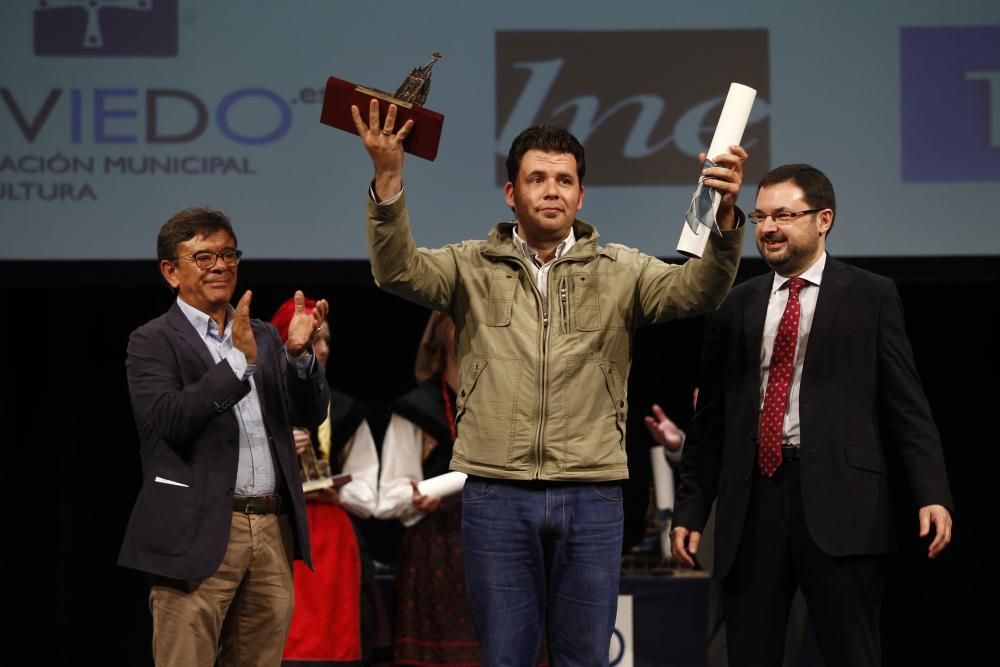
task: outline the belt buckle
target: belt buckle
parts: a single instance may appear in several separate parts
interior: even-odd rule
[[[235,511],[245,514],[254,514],[258,513],[254,502],[255,498],[254,496],[246,496],[235,498],[234,511]]]
[[[240,512],[246,514],[258,514],[279,513],[282,499],[279,494],[266,494],[268,495],[256,496],[234,497],[234,511]]]

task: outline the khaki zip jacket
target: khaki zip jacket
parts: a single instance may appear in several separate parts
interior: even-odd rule
[[[742,248],[742,228],[711,239],[704,257],[676,266],[622,245],[599,246],[597,229],[579,220],[574,222],[575,245],[552,265],[548,278],[547,313],[528,262],[512,243],[513,222],[499,223],[485,240],[465,241],[436,249],[417,248],[412,238],[404,195],[388,206],[368,201],[367,240],[374,279],[382,289],[426,307],[450,314],[455,323],[460,382],[456,403],[457,434],[451,469],[485,477],[515,480],[607,481],[628,478],[625,444],[627,385],[633,333],[642,324],[710,312],[722,303],[734,281]]]

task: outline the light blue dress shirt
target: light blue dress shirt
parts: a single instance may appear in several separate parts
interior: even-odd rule
[[[218,363],[226,361],[241,381],[249,381],[252,390],[233,407],[239,429],[239,459],[235,490],[235,496],[256,496],[274,493],[276,486],[276,469],[263,419],[260,401],[253,377],[257,365],[247,363],[244,353],[233,345],[232,328],[234,309],[230,305],[224,332],[220,334],[216,322],[206,314],[187,304],[178,296],[178,305],[206,346],[213,359]],[[293,360],[300,377],[307,376],[311,369],[313,355],[309,353]]]

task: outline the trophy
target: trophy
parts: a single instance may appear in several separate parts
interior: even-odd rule
[[[406,121],[412,119],[415,123],[403,143],[404,151],[431,161],[436,158],[444,116],[423,107],[430,89],[432,67],[441,57],[440,52],[434,52],[426,65],[414,67],[393,95],[375,88],[357,85],[333,76],[328,78],[320,122],[357,135],[357,131],[350,110],[352,105],[357,106],[363,115],[367,114],[371,97],[380,100],[379,110],[380,120],[383,124],[390,104],[398,106],[394,130],[401,128]]]
[[[431,78],[431,68],[442,56],[440,52],[434,52],[429,62],[424,66],[414,68],[404,81],[392,96],[397,103],[407,103],[423,107],[429,93]],[[380,91],[376,91],[383,95]]]
[[[317,458],[314,448],[310,444],[299,455],[300,474],[303,486],[303,492],[307,493],[327,488],[337,488],[351,481],[350,473],[333,474],[329,462],[325,460]]]

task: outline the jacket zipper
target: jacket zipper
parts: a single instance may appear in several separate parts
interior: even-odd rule
[[[526,261],[519,257],[513,256],[511,258],[525,269],[538,299],[539,310],[542,316],[543,328],[541,344],[541,369],[539,385],[539,419],[536,431],[535,443],[536,463],[531,479],[539,479],[542,467],[543,449],[543,438],[545,422],[546,395],[545,386],[547,378],[549,322],[548,308],[544,306],[542,296],[530,267],[527,265]],[[565,291],[565,277],[560,284],[560,299],[568,306],[568,295]],[[560,258],[555,260],[549,271],[550,277],[555,266],[569,258]],[[547,298],[544,303],[548,303]]]
[[[544,445],[543,441],[546,416],[547,391],[545,391],[547,379],[549,336],[550,331],[549,310],[547,306],[542,308],[543,322],[543,329],[541,359],[541,368],[539,394],[539,419],[536,437],[536,466],[532,475],[532,479],[539,479],[542,469]],[[565,306],[567,302],[565,276],[560,280],[560,293],[561,307]],[[567,258],[560,258],[555,260],[549,270],[549,277],[553,277],[553,272],[556,266]],[[537,287],[537,283],[533,280],[533,285],[539,297],[540,306],[542,301],[540,292]],[[564,329],[566,325],[566,312],[562,310]],[[545,303],[550,304],[551,300],[546,298]]]
[[[568,300],[568,292],[566,279],[564,276],[560,282],[560,297],[563,333],[568,335],[569,331]]]

